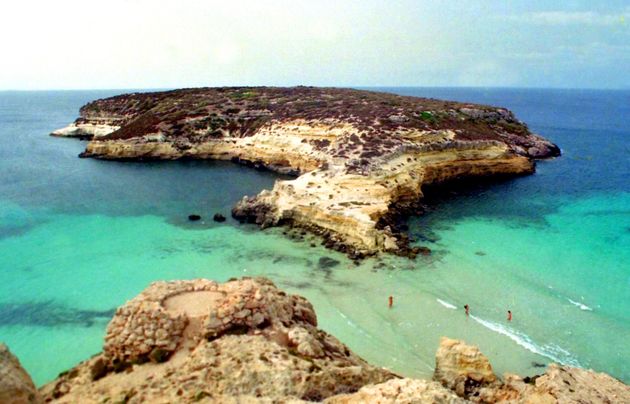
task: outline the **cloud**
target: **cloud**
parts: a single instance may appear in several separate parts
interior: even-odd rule
[[[556,26],[579,25],[599,26],[622,25],[630,18],[630,10],[627,9],[619,13],[608,13],[606,14],[593,11],[555,11],[533,12],[517,15],[509,15],[501,16],[501,19],[507,20],[513,22],[541,25],[552,25]]]

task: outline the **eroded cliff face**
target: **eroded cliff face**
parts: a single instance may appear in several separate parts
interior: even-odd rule
[[[486,357],[475,347],[458,340],[443,338],[436,354],[436,366],[433,381],[407,378],[368,364],[333,336],[317,328],[317,318],[310,303],[302,297],[286,294],[264,278],[244,278],[220,284],[204,279],[153,283],[138,296],[117,310],[107,329],[103,351],[92,358],[63,373],[55,380],[36,391],[30,379],[17,360],[0,344],[0,401],[11,403],[86,403],[120,402],[131,403],[190,403],[194,402],[221,403],[284,403],[323,402],[331,404],[377,402],[384,403],[630,403],[630,387],[603,373],[551,364],[543,375],[523,378],[509,373],[499,379]]]
[[[413,211],[422,194],[422,185],[468,177],[522,175],[534,172],[533,159],[560,155],[557,146],[534,134],[507,109],[354,90],[301,88],[220,88],[181,90],[170,92],[125,95],[93,102],[81,108],[81,117],[72,126],[54,133],[95,134],[82,156],[123,160],[196,158],[231,160],[298,176],[295,180],[278,181],[272,190],[263,191],[257,196],[244,198],[232,211],[239,220],[257,223],[263,227],[288,224],[309,229],[325,237],[326,245],[359,257],[384,251],[414,256],[419,250],[409,249],[406,237],[396,228],[394,218]]]

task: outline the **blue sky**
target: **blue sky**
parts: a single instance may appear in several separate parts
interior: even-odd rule
[[[0,89],[157,88],[216,85],[437,86],[496,86],[594,88],[630,88],[630,3],[626,1],[481,1],[311,0],[205,1],[183,0],[168,2],[141,0],[114,0],[97,2],[70,0],[45,1],[24,0],[3,5],[0,15],[0,46],[3,56],[0,66]]]

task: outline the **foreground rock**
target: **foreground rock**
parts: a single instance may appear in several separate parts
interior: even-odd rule
[[[233,210],[233,215],[241,220],[257,223],[263,227],[287,224],[303,227],[323,236],[328,246],[358,257],[383,251],[415,255],[396,226],[397,217],[414,212],[424,185],[466,177],[523,175],[534,172],[533,159],[557,156],[560,152],[557,146],[534,134],[507,109],[348,89],[298,88],[259,88],[208,88],[125,95],[94,101],[81,108],[81,117],[67,128],[54,132],[58,135],[95,135],[82,156],[109,159],[165,159],[194,158],[231,160],[299,176],[296,180],[277,181],[273,189],[264,191],[257,196],[243,199]]]
[[[339,393],[353,392],[368,384],[378,383],[396,377],[393,373],[367,364],[334,337],[318,329],[316,316],[310,303],[300,296],[286,295],[266,279],[244,279],[220,284],[206,280],[157,282],[118,310],[107,329],[103,353],[81,364],[42,389],[45,399],[61,402],[101,402],[105,400],[154,403],[206,401],[235,402],[264,398],[270,401],[303,400],[321,400]]]
[[[311,305],[302,297],[285,294],[266,279],[244,278],[223,284],[201,279],[189,281],[156,282],[118,310],[108,326],[103,352],[60,375],[58,379],[41,388],[40,393],[47,402],[72,403],[96,403],[111,402],[142,403],[205,402],[238,403],[259,402],[290,403],[320,401],[330,404],[363,403],[367,402],[384,403],[626,403],[630,402],[630,387],[605,374],[581,369],[551,365],[543,375],[522,378],[508,373],[501,379],[495,375],[488,360],[476,347],[467,345],[461,341],[443,338],[437,352],[434,381],[402,378],[387,370],[369,365],[332,336],[318,329],[316,316]],[[30,379],[14,357],[0,344],[0,403],[35,403],[42,402]]]
[[[16,404],[41,403],[43,402],[32,380],[26,371],[22,367],[19,361],[8,349],[4,344],[0,344],[0,403],[5,404]]]
[[[487,403],[610,403],[630,403],[630,387],[606,374],[582,369],[551,364],[545,373],[539,376],[522,378],[516,375],[506,374],[502,381],[495,375],[488,360],[476,347],[467,345],[461,341],[443,338],[436,355],[436,364],[434,379],[455,392],[458,396],[474,402]]]
[[[438,403],[451,404],[466,403],[467,401],[459,397],[452,392],[442,387],[439,383],[423,380],[404,378],[406,379],[393,379],[381,384],[365,386],[355,393],[334,396],[324,401],[328,404],[354,404],[369,403],[392,404],[415,403]]]

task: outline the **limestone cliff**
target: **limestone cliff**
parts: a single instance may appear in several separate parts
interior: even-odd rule
[[[327,245],[358,257],[382,251],[414,255],[419,251],[409,249],[406,239],[396,227],[396,217],[413,211],[422,194],[423,185],[470,176],[522,175],[534,172],[533,159],[557,156],[560,152],[558,147],[534,134],[507,109],[347,89],[298,87],[294,88],[209,88],[178,90],[166,92],[128,94],[92,102],[81,108],[81,117],[67,128],[52,133],[57,135],[94,136],[82,156],[109,159],[167,159],[190,158],[234,160],[297,176],[294,180],[278,181],[272,190],[266,190],[254,197],[245,197],[232,211],[237,219],[258,223],[262,227],[290,224],[311,230],[325,237]]]
[[[630,403],[630,387],[607,375],[588,370],[551,365],[543,375],[522,378],[507,373],[502,379],[495,375],[487,358],[476,347],[444,337],[437,352],[434,381],[405,378],[365,362],[334,337],[317,328],[317,318],[310,303],[302,297],[286,294],[264,278],[244,278],[221,284],[207,280],[156,282],[135,298],[117,310],[107,329],[103,352],[65,372],[37,392],[30,379],[17,360],[0,344],[0,402],[17,404],[42,402],[65,403],[101,403],[105,402],[150,403],[198,402],[215,403],[299,403],[321,401],[329,404],[374,403],[615,403]]]

